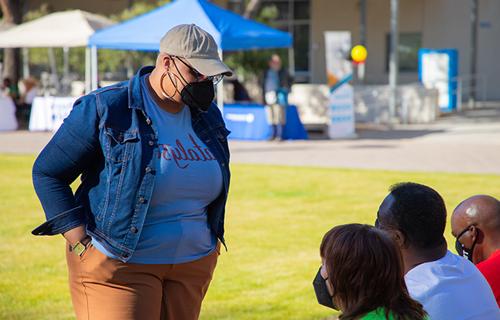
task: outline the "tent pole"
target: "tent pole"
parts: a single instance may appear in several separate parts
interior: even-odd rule
[[[85,94],[87,94],[92,91],[91,90],[92,85],[91,84],[91,54],[90,49],[91,48],[87,47],[85,49]]]
[[[70,88],[71,90],[71,83],[69,79],[69,48],[67,47],[63,47],[63,75],[62,79],[63,87],[63,91],[65,95],[71,92]]]
[[[98,64],[97,47],[92,45],[91,50],[91,90],[96,90],[98,87]]]
[[[223,78],[217,85],[217,105],[222,114],[223,114],[224,97],[223,84]],[[222,62],[223,59],[223,54],[222,49],[219,49],[219,55]]]
[[[22,52],[23,60],[22,58],[23,64],[23,78],[27,78],[30,76],[29,63],[29,49],[27,48],[22,48]]]
[[[54,50],[54,48],[50,47],[49,46],[48,51],[49,60],[51,71],[51,81],[55,88],[57,92],[57,94],[60,94],[60,84],[57,72],[56,60]]]

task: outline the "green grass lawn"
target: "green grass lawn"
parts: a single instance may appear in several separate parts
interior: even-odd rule
[[[226,234],[229,251],[222,254],[202,310],[201,319],[324,319],[333,313],[317,304],[311,284],[320,263],[318,248],[323,234],[334,225],[354,222],[373,223],[378,206],[391,184],[402,181],[413,181],[427,184],[437,189],[444,196],[449,212],[463,198],[476,193],[500,194],[500,176],[486,175],[399,172],[248,165],[233,165],[233,176],[226,225]],[[64,255],[64,242],[62,237],[34,237],[29,232],[45,219],[31,184],[31,167],[34,156],[0,155],[0,319],[72,319],[73,315],[66,280],[67,276]],[[448,226],[446,236],[449,243],[453,243]]]

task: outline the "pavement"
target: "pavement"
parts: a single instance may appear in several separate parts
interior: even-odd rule
[[[390,128],[379,126],[359,126],[357,130],[358,137],[350,140],[327,140],[319,134],[311,134],[311,140],[278,142],[272,141],[230,141],[232,163],[271,164],[282,165],[375,169],[436,172],[487,173],[500,174],[500,107],[495,107],[468,111],[443,117],[433,124],[397,126]],[[53,133],[41,132],[16,131],[0,133],[0,153],[37,154],[49,140]]]

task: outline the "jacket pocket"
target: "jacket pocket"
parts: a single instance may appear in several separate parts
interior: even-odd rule
[[[126,162],[131,158],[133,145],[135,142],[139,141],[139,139],[137,131],[125,131],[114,129],[110,127],[106,127],[104,132],[107,138],[106,145],[106,159],[111,162],[117,163]]]

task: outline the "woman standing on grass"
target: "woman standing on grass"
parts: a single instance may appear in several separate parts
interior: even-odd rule
[[[198,318],[202,301],[210,283],[217,260],[221,241],[224,245],[224,215],[230,179],[227,137],[228,133],[219,110],[213,103],[215,83],[232,72],[220,59],[215,41],[207,32],[194,25],[180,25],[170,30],[162,39],[155,67],[143,67],[131,80],[97,90],[77,100],[70,115],[36,160],[33,169],[33,182],[48,220],[32,232],[36,235],[62,234],[67,240],[67,260],[72,301],[78,319],[104,320],[169,319],[193,320]],[[81,184],[74,195],[69,185],[81,174]]]
[[[320,253],[323,263],[313,283],[317,298],[319,303],[342,312],[339,319],[346,320],[376,320],[380,319],[397,320],[423,320],[427,318],[421,304],[410,298],[404,281],[403,264],[401,254],[387,235],[371,226],[358,224],[348,224],[335,227],[326,233],[321,244]]]

